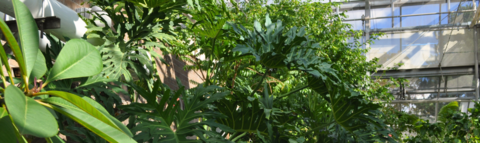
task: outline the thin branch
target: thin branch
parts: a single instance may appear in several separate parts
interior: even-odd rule
[[[265,73],[262,77],[261,81],[260,82],[252,92],[250,96],[253,96],[255,92],[259,89],[260,85],[264,82],[263,81],[267,74]]]
[[[290,95],[294,93],[309,87],[307,84],[306,86],[299,88],[286,94],[281,95],[274,99],[274,101],[277,99],[279,99]]]

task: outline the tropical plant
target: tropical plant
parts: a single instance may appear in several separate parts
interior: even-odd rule
[[[478,129],[480,128],[478,121],[480,104],[475,103],[474,108],[469,108],[468,111],[470,115],[459,111],[458,101],[455,101],[448,104],[440,109],[441,113],[439,113],[439,122],[430,123],[430,121],[426,120],[420,119],[414,115],[409,115],[405,113],[396,111],[393,115],[398,116],[388,123],[395,126],[396,133],[408,133],[404,136],[402,136],[403,142],[478,142],[480,141]]]
[[[89,78],[93,81],[111,79],[127,83],[132,101],[131,105],[120,106],[126,113],[118,117],[122,119],[129,118],[127,127],[138,133],[133,138],[140,142],[187,142],[228,141],[239,142],[247,141],[262,142],[393,142],[396,135],[384,122],[385,116],[379,109],[383,103],[375,103],[371,100],[389,100],[388,85],[381,85],[369,76],[378,66],[375,59],[368,61],[362,54],[369,50],[360,48],[364,43],[360,42],[361,32],[350,30],[348,24],[342,23],[343,13],[337,14],[332,11],[333,3],[311,3],[294,0],[279,0],[270,5],[265,1],[253,1],[237,3],[230,1],[231,7],[225,1],[195,1],[195,6],[191,0],[181,1],[134,0],[124,1],[92,0],[91,4],[101,7],[113,21],[113,28],[97,26],[96,22],[108,23],[97,13],[92,13],[95,18],[87,21],[88,25],[87,39],[101,41],[97,46],[100,50],[105,68],[99,76]],[[174,91],[161,84],[160,78],[154,78],[155,70],[149,54],[154,55],[153,48],[160,48],[164,54],[178,54],[180,58],[194,64],[185,68],[201,71],[205,82],[190,90],[181,89]],[[136,99],[145,99],[147,103],[137,103]],[[378,34],[373,34],[366,43],[370,42]],[[206,57],[203,61],[195,58],[202,55]],[[84,88],[84,94],[93,93]],[[346,42],[351,38],[355,43]],[[198,122],[189,122],[196,118]],[[97,101],[108,100],[95,98]]]
[[[88,24],[87,29],[86,38],[92,41],[98,41],[96,46],[101,50],[104,67],[102,77],[118,80],[122,79],[128,82],[133,81],[133,79],[152,79],[155,71],[152,61],[152,56],[156,58],[163,59],[160,55],[153,51],[157,47],[167,55],[176,45],[182,45],[176,39],[174,29],[180,27],[179,23],[183,22],[184,18],[176,18],[185,12],[188,13],[184,7],[188,5],[194,6],[191,1],[183,0],[176,1],[134,0],[129,1],[117,0],[110,1],[102,0],[91,0],[90,4],[98,6],[104,10],[107,14],[92,13],[93,19],[83,19]],[[108,16],[114,22],[111,26],[96,25],[100,23],[107,25],[109,24],[102,16]]]
[[[367,73],[375,71],[378,66],[374,60],[369,61],[361,54],[368,51],[359,48],[363,43],[347,43],[348,38],[358,39],[360,35],[358,31],[348,30],[348,25],[341,22],[343,14],[333,14],[331,7],[335,5],[331,3],[304,3],[297,1],[276,1],[272,4],[268,4],[264,1],[243,2],[239,4],[231,1],[232,7],[224,8],[224,3],[220,1],[205,4],[200,2],[200,10],[193,9],[192,23],[187,23],[187,27],[192,27],[191,34],[184,37],[184,39],[195,39],[191,45],[186,47],[190,51],[201,50],[196,54],[189,54],[185,56],[204,54],[206,61],[192,60],[193,65],[189,68],[206,71],[207,75],[204,79],[206,85],[219,85],[230,90],[231,94],[224,99],[213,102],[216,107],[233,107],[232,109],[220,108],[216,109],[228,117],[216,121],[232,128],[234,132],[224,132],[230,140],[239,141],[251,140],[276,142],[293,140],[315,142],[324,139],[331,141],[368,141],[375,140],[379,141],[392,140],[389,135],[395,135],[379,118],[384,116],[377,108],[382,107],[369,101],[373,99],[392,99],[386,88],[371,80]],[[303,27],[305,23],[299,24],[313,14],[318,15],[319,19],[307,21],[307,25],[317,25],[314,27],[296,28],[296,26]],[[353,100],[345,104],[334,104],[330,98],[339,98],[335,101]],[[358,127],[347,125],[351,122],[358,122],[364,124]],[[338,118],[333,118],[332,107],[340,114]],[[245,124],[249,121],[259,121],[254,124]],[[282,19],[281,15],[286,17],[291,19]],[[273,23],[270,17],[276,21],[282,21]],[[243,127],[237,124],[244,123]],[[281,14],[285,12],[292,12],[287,14]],[[351,114],[341,114],[355,112]]]
[[[223,130],[228,130],[228,129],[210,120],[205,121],[201,118],[208,119],[219,118],[220,114],[203,109],[208,108],[213,101],[221,99],[230,92],[216,86],[209,86],[205,87],[201,85],[188,91],[178,82],[180,89],[176,91],[172,91],[168,86],[162,84],[160,80],[156,80],[152,89],[145,89],[135,84],[130,84],[142,97],[146,99],[147,103],[133,103],[120,108],[138,117],[133,121],[129,121],[136,125],[132,129],[133,132],[141,132],[133,137],[139,142],[225,142],[226,140],[213,129],[219,127]],[[201,140],[196,141],[197,137]]]
[[[45,138],[47,142],[58,141],[58,132],[57,113],[65,115],[96,134],[110,142],[134,142],[132,133],[122,123],[112,116],[98,103],[86,96],[82,97],[68,92],[51,90],[45,90],[44,87],[58,80],[68,79],[93,76],[101,72],[103,68],[99,51],[93,46],[84,40],[74,39],[67,42],[59,54],[51,68],[47,71],[47,65],[54,61],[46,61],[44,56],[39,49],[39,38],[37,26],[28,8],[21,2],[17,0],[12,0],[19,33],[19,44],[4,21],[0,20],[0,28],[10,48],[12,49],[15,59],[19,66],[22,80],[20,82],[15,80],[9,65],[8,58],[3,46],[0,46],[0,56],[2,64],[6,67],[7,73],[0,72],[0,77],[2,78],[3,88],[1,88],[0,106],[0,132],[2,135],[2,141],[9,142],[30,142],[34,137]],[[37,79],[41,80],[39,85]]]

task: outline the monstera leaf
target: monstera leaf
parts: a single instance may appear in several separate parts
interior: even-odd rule
[[[227,118],[218,119],[217,122],[224,125],[229,127],[236,132],[240,132],[255,133],[258,131],[263,135],[268,135],[268,129],[266,124],[268,119],[266,119],[265,114],[265,109],[260,109],[260,104],[257,99],[250,103],[244,102],[239,103],[235,104],[235,101],[223,99],[216,104],[218,108],[219,112],[227,116]],[[251,107],[247,106],[251,103]],[[238,110],[237,107],[241,107]]]
[[[330,97],[331,101],[330,106],[332,109],[335,121],[347,130],[349,131],[353,131],[357,129],[365,127],[368,124],[375,124],[375,122],[371,117],[375,115],[369,111],[380,109],[380,105],[372,103],[369,103],[360,98],[360,96],[357,92],[346,89],[341,89],[332,88],[332,90],[330,93]]]
[[[173,93],[168,87],[161,85],[160,80],[157,80],[152,90],[147,90],[134,84],[130,84],[141,96],[147,100],[147,104],[134,103],[124,107],[125,111],[139,115],[138,125],[132,129],[133,132],[142,131],[134,137],[139,142],[146,142],[146,141],[174,143],[181,142],[201,142],[203,141],[224,142],[220,135],[216,132],[204,129],[203,126],[206,125],[211,127],[217,125],[213,122],[197,121],[193,122],[193,120],[203,117],[208,117],[217,116],[219,115],[211,112],[202,112],[201,110],[213,102],[222,98],[230,92],[222,91],[223,89],[216,86],[207,86],[199,85],[189,93],[185,92],[184,87],[180,85],[180,89]],[[186,137],[192,136],[194,135],[198,137],[202,140],[191,140]],[[184,108],[179,100],[183,101]],[[205,135],[211,137],[206,139]],[[157,97],[161,98],[157,101]]]
[[[273,23],[267,14],[265,24],[266,30],[264,30],[259,22],[257,21],[254,22],[254,30],[248,30],[241,25],[231,24],[235,32],[245,38],[245,40],[239,44],[232,51],[238,51],[244,54],[250,54],[255,56],[257,61],[266,66],[272,68],[280,68],[288,66],[286,65],[297,64],[291,62],[304,60],[309,61],[305,58],[311,58],[303,56],[308,53],[304,50],[310,49],[319,48],[318,44],[314,44],[314,42],[308,39],[305,34],[305,27],[298,29],[295,27],[290,28],[285,34],[284,31],[285,28],[280,20],[275,23]]]
[[[331,101],[329,105],[332,110],[333,118],[334,116],[335,123],[341,126],[347,131],[351,134],[355,136],[357,141],[364,141],[368,142],[379,139],[383,141],[395,142],[392,137],[387,137],[392,135],[396,138],[396,134],[392,132],[392,129],[385,125],[382,120],[376,118],[383,115],[379,110],[381,106],[370,101],[363,99],[363,95],[359,94],[359,92],[353,91],[352,88],[346,85],[337,85],[327,82],[327,85],[329,93],[329,97]],[[371,134],[368,132],[376,132],[376,134]]]

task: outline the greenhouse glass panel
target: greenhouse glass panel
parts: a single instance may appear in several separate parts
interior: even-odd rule
[[[392,28],[392,18],[383,18],[379,19],[372,19],[371,22],[371,29],[375,29],[388,28]]]
[[[346,23],[350,24],[352,26],[351,29],[356,30],[362,30],[364,29],[363,22],[358,20],[359,21],[347,21],[343,22]]]
[[[381,39],[377,40],[376,40],[374,44],[370,45],[370,50],[367,55],[368,60],[370,60],[374,58],[379,58],[379,64],[382,64],[387,62],[393,60],[394,57],[401,53],[402,50],[400,41],[401,35],[399,34],[386,34],[383,36],[379,38]]]
[[[429,13],[435,13],[440,11],[440,7],[439,4],[426,4],[422,5],[415,5],[403,6],[401,7],[402,11],[402,15],[418,14]]]
[[[435,103],[431,102],[433,103],[402,103],[401,110],[402,111],[411,114],[416,115],[421,118],[425,120],[429,120],[430,122],[434,122],[435,120]]]
[[[385,67],[393,67],[399,63],[405,64],[400,69],[437,68],[441,60],[443,67],[472,65],[474,64],[473,31],[466,29],[456,29],[454,30],[428,31],[408,32],[392,34],[388,34],[375,41],[375,43],[371,45],[371,49],[367,55],[370,60],[376,57],[380,59],[378,64],[383,64],[382,70],[387,68]]]
[[[457,75],[455,76],[448,76],[447,89],[448,92],[452,92],[456,91],[460,92],[465,91],[470,91],[474,90],[475,82],[475,80],[474,75]]]
[[[470,22],[473,18],[474,12],[472,11],[470,12],[463,12],[455,14],[455,13],[449,15],[449,23],[459,23]],[[461,4],[460,8],[459,6],[460,2],[451,2],[451,8],[450,6],[451,11],[473,10],[474,9],[474,5],[472,1],[462,1]],[[476,2],[477,4],[475,5],[478,5],[478,1]]]
[[[412,78],[406,78],[409,82],[406,83],[406,87],[405,88],[408,94],[409,93],[423,93],[421,92],[435,93],[439,91],[443,91],[443,89],[445,81],[443,80],[439,77],[414,77]],[[424,95],[420,96],[423,97],[424,97]],[[426,98],[421,98],[424,99]]]
[[[402,26],[403,27],[412,27],[417,26],[434,25],[438,25],[440,20],[439,15],[424,15],[420,16],[416,16],[406,17],[402,17],[402,22],[401,20]]]
[[[344,14],[348,17],[345,19],[349,20],[347,19],[361,19],[364,14],[365,16],[365,10],[348,10],[344,12],[346,13]]]

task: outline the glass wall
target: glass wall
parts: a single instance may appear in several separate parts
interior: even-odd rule
[[[391,103],[399,110],[416,115],[424,119],[435,121],[438,111],[445,105],[453,101],[459,101],[461,112],[467,112],[467,108],[473,107],[477,85],[474,73],[455,73],[444,75],[439,72],[426,76],[417,76],[414,71],[421,70],[441,71],[439,67],[446,68],[475,67],[475,41],[474,36],[475,32],[473,28],[468,28],[473,18],[480,0],[420,0],[396,1],[382,0],[352,1],[340,5],[339,10],[347,15],[345,22],[351,24],[354,30],[363,30],[365,35],[383,31],[384,35],[369,46],[370,50],[366,55],[368,60],[378,58],[383,67],[378,70],[388,70],[388,67],[395,67],[400,63],[404,65],[399,68],[399,73],[406,70],[402,76],[409,81],[400,83],[401,87],[389,87],[396,100]],[[390,79],[382,79],[381,82],[390,82]]]
[[[370,60],[374,58],[378,58],[380,64],[383,64],[383,68],[396,66],[394,65],[398,63],[403,63],[404,66],[400,67],[400,69],[405,69],[426,68],[437,67],[442,60],[442,66],[446,67],[453,66],[457,66],[474,65],[474,55],[473,30],[467,29],[456,29],[454,30],[422,31],[411,31],[395,33],[395,32],[386,34],[370,46],[371,49],[367,56]]]

